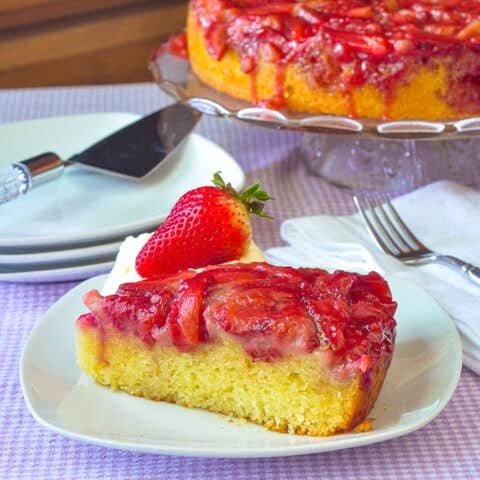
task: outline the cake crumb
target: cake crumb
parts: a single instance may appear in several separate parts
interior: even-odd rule
[[[234,418],[236,417],[228,417],[227,420],[228,423],[233,424],[238,426],[242,426],[248,423],[246,419],[242,417]]]
[[[374,418],[367,418],[362,422],[354,428],[354,432],[358,433],[362,433],[371,431],[373,427]]]

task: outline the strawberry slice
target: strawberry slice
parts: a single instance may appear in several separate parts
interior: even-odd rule
[[[206,278],[197,276],[183,281],[175,295],[173,296],[170,310],[167,317],[166,322],[170,331],[172,342],[180,351],[187,351],[199,344],[201,340],[205,341],[205,334],[202,335],[201,321],[202,303],[205,288],[208,282]]]
[[[269,218],[263,211],[264,202],[271,198],[257,183],[248,188],[241,194],[235,191],[231,185],[224,182],[220,175],[216,173],[213,180],[214,186],[205,186],[194,189],[184,194],[174,206],[165,221],[152,236],[139,253],[136,259],[136,270],[142,277],[147,278],[167,273],[174,273],[187,268],[198,268],[239,259],[242,255],[251,239],[252,229],[250,218],[250,213]]]
[[[325,30],[333,41],[347,44],[357,50],[375,57],[381,57],[386,55],[392,50],[385,36],[380,34],[368,34],[364,33],[362,34],[350,31],[342,30],[337,30],[332,28],[326,27]]]
[[[226,25],[221,23],[211,25],[206,33],[205,38],[206,43],[209,54],[213,56],[216,60],[220,60],[223,56],[227,48],[227,34]]]
[[[358,18],[372,18],[373,14],[373,9],[371,5],[365,5],[367,6],[354,7],[350,9],[346,12],[346,15],[351,17]]]

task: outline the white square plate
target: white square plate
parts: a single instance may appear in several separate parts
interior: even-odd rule
[[[98,385],[81,373],[75,359],[75,321],[78,315],[86,312],[81,299],[85,292],[103,286],[106,276],[91,278],[70,291],[49,310],[32,331],[21,358],[21,383],[26,402],[33,416],[43,425],[62,435],[82,441],[113,448],[164,454],[211,457],[266,457],[296,455],[336,450],[370,444],[402,436],[422,427],[439,414],[449,401],[458,383],[462,362],[460,339],[451,320],[432,298],[416,285],[397,278],[388,279],[399,308],[396,317],[398,324],[395,352],[389,372],[375,407],[369,416],[375,418],[372,431],[363,433],[347,433],[324,438],[318,438],[270,432],[258,426],[233,420],[224,416],[162,402],[156,402],[113,391]]]

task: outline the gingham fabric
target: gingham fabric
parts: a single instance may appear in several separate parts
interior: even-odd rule
[[[27,409],[22,396],[18,373],[20,356],[31,329],[51,305],[78,282],[46,284],[19,284],[2,282],[0,289],[0,479],[143,479],[258,479],[267,480],[324,478],[329,479],[476,479],[480,478],[480,378],[464,368],[457,391],[443,412],[429,424],[410,435],[374,445],[333,452],[294,457],[251,459],[223,459],[191,458],[135,453],[104,448],[67,439],[37,424]],[[254,222],[257,242],[264,248],[281,244],[277,228],[285,218],[309,214],[346,214],[354,211],[349,193],[329,185],[308,173],[295,153],[300,138],[299,134],[255,128],[224,120],[203,118],[196,131],[216,142],[232,154],[247,172],[247,182],[260,180],[275,199],[275,221]],[[50,116],[109,111],[147,113],[167,103],[169,99],[152,84],[12,90],[0,91],[0,123]]]

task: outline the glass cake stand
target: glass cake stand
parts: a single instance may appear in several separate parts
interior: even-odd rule
[[[300,142],[299,153],[311,173],[319,176],[336,185],[357,190],[378,190],[402,192],[410,191],[419,186],[441,179],[456,181],[465,185],[472,186],[480,184],[480,138],[468,138],[443,140],[346,138],[341,140],[330,135],[305,134]]]
[[[184,102],[202,113],[264,127],[303,132],[298,151],[310,172],[338,186],[360,190],[406,191],[438,179],[449,179],[472,185],[480,182],[480,117],[468,118],[457,121],[436,121],[414,120],[384,122],[371,119],[354,119],[347,117],[331,115],[311,115],[302,113],[278,111],[252,106],[246,102],[232,98],[205,85],[191,72],[189,60],[166,52],[161,52],[150,62],[150,68],[155,80],[161,88],[175,100]]]

